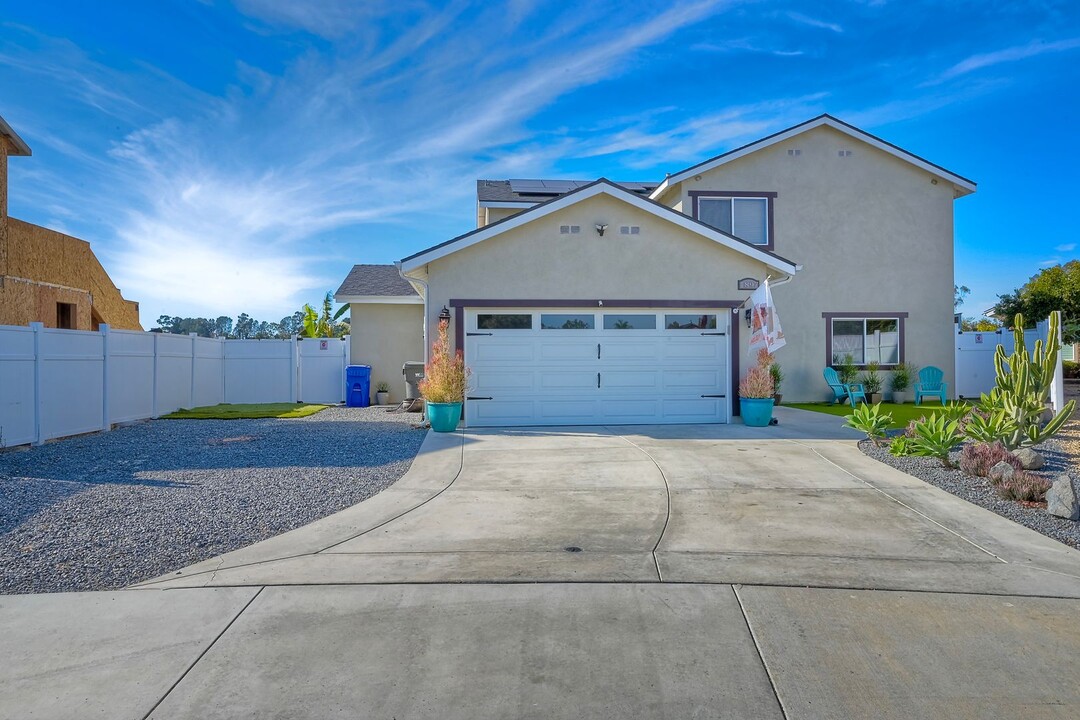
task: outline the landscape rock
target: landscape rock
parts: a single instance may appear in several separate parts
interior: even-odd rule
[[[1022,467],[1026,470],[1037,470],[1042,468],[1045,463],[1045,458],[1038,452],[1030,448],[1021,448],[1012,453],[1020,460]]]
[[[1056,478],[1046,495],[1047,513],[1075,521],[1080,519],[1080,505],[1069,474],[1062,474]]]
[[[989,469],[988,476],[991,482],[998,484],[1008,481],[1012,479],[1016,471],[1012,465],[1005,461],[1000,461]]]

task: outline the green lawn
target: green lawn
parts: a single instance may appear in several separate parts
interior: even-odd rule
[[[181,410],[162,417],[165,419],[219,419],[296,418],[312,415],[325,409],[327,405],[287,403],[266,403],[264,404],[221,404],[213,406],[198,407],[187,410]]]
[[[942,408],[937,402],[929,402],[917,407],[912,403],[898,404],[882,402],[881,407],[882,411],[890,413],[893,419],[890,428],[905,428],[911,420],[915,420],[925,415],[929,416]],[[826,403],[785,403],[784,406],[824,413],[842,417],[849,415],[853,412],[853,408],[847,404],[830,405]]]

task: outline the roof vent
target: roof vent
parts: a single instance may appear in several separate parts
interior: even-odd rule
[[[580,234],[580,225],[561,225],[559,230],[560,234]]]
[[[788,155],[793,157],[802,155],[801,154],[801,149],[789,149],[788,151]]]
[[[640,235],[640,226],[620,226],[620,235]]]
[[[852,151],[848,150],[839,150],[838,152],[838,156],[841,157],[849,157],[852,155]]]

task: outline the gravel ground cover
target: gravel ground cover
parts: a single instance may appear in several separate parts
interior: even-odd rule
[[[355,504],[390,486],[408,470],[426,434],[415,426],[421,415],[388,412],[386,408],[330,408],[309,417],[297,419],[191,420],[150,421],[104,433],[66,439],[35,448],[0,450],[0,593],[56,592],[121,588],[288,531]]]
[[[937,459],[917,457],[896,457],[890,454],[887,447],[877,447],[867,440],[859,442],[859,447],[865,454],[966,500],[1073,547],[1080,548],[1080,523],[1050,515],[1045,512],[1045,502],[1035,507],[1000,498],[987,479],[969,476],[956,469],[947,469]],[[1047,460],[1044,468],[1034,473],[1052,480],[1067,470],[1075,476],[1075,469],[1060,440],[1054,439],[1035,447]],[[950,455],[955,464],[959,462],[959,451]]]

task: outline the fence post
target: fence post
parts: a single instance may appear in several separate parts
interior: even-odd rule
[[[153,362],[152,366],[153,370],[152,375],[152,407],[151,418],[156,420],[159,416],[158,411],[158,394],[157,390],[158,382],[158,360],[159,342],[160,333],[153,333]]]
[[[42,445],[44,441],[42,431],[42,390],[43,358],[41,348],[41,335],[44,325],[40,322],[30,322],[30,326],[34,333],[33,341],[34,363],[34,436],[33,445],[37,446]]]
[[[346,378],[347,368],[351,363],[351,336],[346,334],[343,338],[344,348],[343,361],[338,383],[340,402],[346,402],[347,398],[346,385]]]
[[[109,324],[100,324],[99,331],[102,335],[103,340],[102,344],[103,360],[103,373],[102,432],[108,432],[112,429],[109,414],[110,374],[111,333]]]
[[[1061,354],[1061,339],[1064,333],[1064,328],[1060,311],[1054,311],[1052,314],[1057,316],[1059,331],[1059,345],[1056,364],[1051,385],[1051,399],[1053,408],[1055,412],[1059,412],[1065,403],[1064,392],[1063,362]]]
[[[291,350],[292,371],[290,377],[290,402],[297,403],[299,398],[299,377],[301,370],[299,356],[299,348],[297,336],[293,335],[290,340]]]
[[[190,391],[190,397],[188,409],[195,408],[196,382],[197,337],[197,333],[192,332],[188,334],[191,339],[191,358]]]
[[[226,391],[227,387],[226,379],[227,375],[227,353],[226,348],[227,338],[219,338],[219,347],[221,363],[221,380],[220,384],[221,396],[221,404],[227,403]]]

